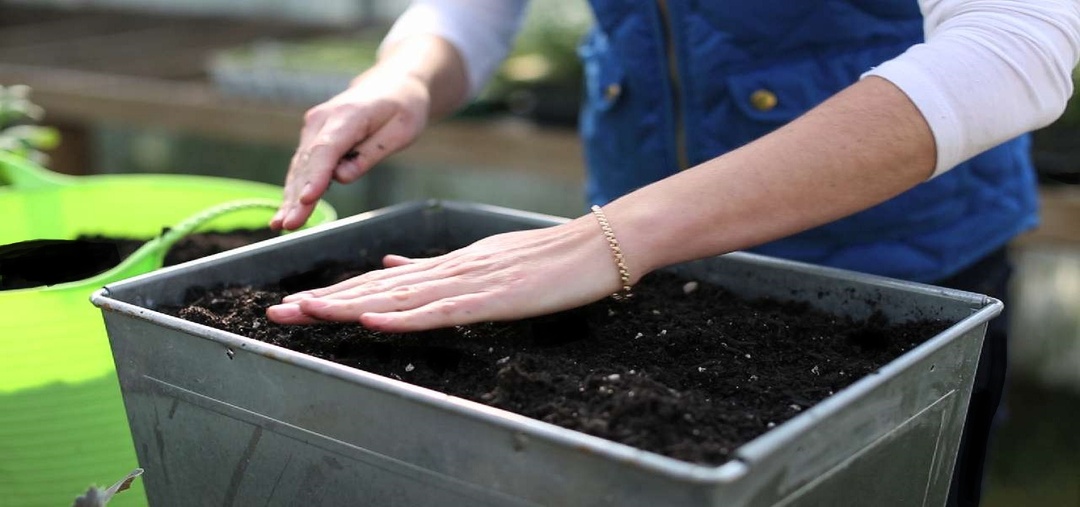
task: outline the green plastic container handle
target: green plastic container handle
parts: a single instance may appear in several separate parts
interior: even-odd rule
[[[96,287],[156,270],[163,266],[165,257],[170,248],[178,241],[193,232],[206,223],[221,216],[238,211],[259,208],[277,210],[281,202],[269,199],[250,198],[229,201],[207,208],[184,219],[161,235],[147,242],[114,268],[95,276],[84,280],[84,284]]]
[[[68,186],[76,184],[77,177],[58,173],[45,169],[27,161],[11,153],[0,150],[0,187],[6,187],[16,190],[27,190]]]

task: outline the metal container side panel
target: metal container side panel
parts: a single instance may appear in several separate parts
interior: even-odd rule
[[[790,301],[803,301],[827,311],[858,318],[878,309],[897,322],[930,317],[955,323],[951,328],[794,419],[743,446],[736,454],[749,469],[745,480],[723,491],[729,502],[738,493],[749,493],[745,505],[847,505],[865,498],[881,498],[880,505],[936,505],[941,504],[946,496],[987,321],[1000,311],[1001,302],[978,295],[739,253],[677,266],[674,270],[688,276],[720,285],[746,297],[768,297]],[[921,474],[882,474],[882,472],[920,470]]]
[[[809,409],[798,419],[744,446],[737,453],[750,469],[747,479],[757,483],[752,505],[857,505],[872,497],[881,506],[944,505],[963,427],[985,326],[978,326],[953,337],[918,359],[898,368],[894,363],[871,375],[882,382],[865,391],[856,385]]]
[[[870,415],[866,403],[823,421],[790,446],[791,454],[771,453],[760,460],[744,459],[749,469],[741,481],[680,480],[625,460],[616,461],[582,447],[574,448],[530,432],[440,409],[433,404],[342,380],[237,347],[231,347],[121,315],[108,316],[109,332],[117,337],[115,355],[126,359],[118,368],[135,439],[153,504],[170,505],[170,499],[194,497],[206,502],[238,497],[287,504],[365,499],[383,505],[715,505],[811,505],[825,493],[837,496],[853,489],[846,479],[868,466],[866,448],[893,441],[870,454],[868,459],[891,459],[888,464],[871,470],[902,470],[905,464],[919,465],[914,481],[879,475],[855,490],[886,489],[896,498],[927,490],[926,481],[936,475],[925,458],[927,449],[949,456],[950,442],[940,442],[947,431],[916,432],[913,439],[893,439],[909,425],[919,429],[946,416],[932,408],[906,412],[902,402]],[[882,438],[874,431],[845,433],[844,424],[866,425],[865,418],[874,418],[886,427]],[[922,452],[914,454],[903,447],[914,444]],[[955,406],[955,396],[946,398],[946,408]],[[851,456],[845,455],[845,442],[851,442]],[[815,482],[814,475],[835,480]],[[922,505],[905,502],[884,505]],[[905,421],[898,426],[891,416]]]
[[[424,445],[424,435],[415,435],[411,419],[428,420],[424,406],[396,400],[385,392],[368,390],[239,349],[231,359],[223,345],[174,331],[163,331],[146,322],[119,315],[106,319],[111,332],[118,336],[114,350],[125,362],[118,366],[133,433],[152,505],[225,505],[239,499],[244,504],[293,505],[347,505],[361,498],[373,505],[405,506],[437,504],[439,500],[448,505],[517,505],[521,503],[492,502],[493,493],[479,490],[419,465],[392,457],[393,448]],[[334,428],[349,425],[356,436],[335,434]],[[433,436],[450,434],[447,428],[431,428]]]
[[[125,403],[152,505],[218,504],[242,497],[245,503],[279,505],[349,504],[390,505],[706,505],[715,481],[692,480],[640,465],[651,457],[648,453],[624,451],[620,460],[583,446],[568,445],[529,428],[544,425],[480,406],[467,410],[447,410],[432,398],[462,405],[476,405],[417,388],[395,391],[370,387],[287,362],[288,350],[280,356],[246,350],[159,326],[127,315],[109,312],[105,319],[113,340]],[[492,419],[509,419],[500,425]],[[486,418],[472,415],[487,411]]]
[[[751,505],[768,505],[774,497],[778,502],[809,485],[805,480],[784,479],[767,495],[761,494],[762,484],[777,480],[776,471],[791,472],[769,460],[784,460],[784,454],[798,455],[800,446],[808,449],[801,434],[791,448],[787,439],[768,438],[771,434],[782,434],[785,428],[799,427],[809,433],[814,424],[841,421],[849,412],[858,425],[858,418],[876,414],[872,408],[860,408],[868,399],[893,394],[881,382],[864,379],[858,396],[837,396],[787,423],[744,447],[746,465],[761,467],[762,472],[750,471],[744,480],[722,479],[716,468],[688,467],[638,466],[649,460],[647,452],[641,462],[612,460],[611,448],[626,447],[584,446],[577,450],[571,445],[512,417],[507,420],[478,417],[484,409],[473,406],[440,414],[428,414],[415,420],[450,418],[456,427],[473,427],[467,438],[441,439],[422,446],[415,445],[416,438],[389,442],[386,436],[401,432],[402,426],[389,425],[373,442],[352,446],[362,449],[398,444],[400,454],[386,454],[414,466],[430,466],[435,473],[457,477],[466,482],[508,488],[504,491],[533,491],[523,498],[551,500],[553,490],[569,495],[555,504],[584,504],[588,498],[598,503],[655,505],[658,500],[669,503],[676,498],[689,505]],[[182,269],[110,286],[108,296],[137,305],[168,300],[175,302],[189,286],[227,281],[249,283],[279,278],[300,266],[309,266],[313,259],[360,254],[357,245],[364,245],[367,255],[384,248],[383,253],[424,243],[423,248],[436,246],[430,243],[467,241],[508,229],[541,226],[548,222],[542,217],[505,211],[496,213],[454,205],[405,206],[336,224],[286,240],[207,259]],[[978,327],[969,321],[980,299],[973,296],[910,287],[906,284],[841,273],[842,282],[830,282],[833,273],[746,255],[734,254],[693,264],[688,269],[703,270],[704,275],[725,279],[737,293],[741,287],[754,295],[761,295],[762,286],[785,282],[786,299],[807,300],[813,304],[833,304],[850,309],[843,298],[852,301],[877,293],[882,305],[900,301],[906,309],[899,313],[910,317],[937,316],[955,321],[967,320],[966,328]],[[833,455],[803,454],[817,457],[818,474],[829,474],[855,462],[843,455],[844,451],[857,454],[877,442],[889,441],[890,428],[903,427],[941,399],[940,391],[948,390],[929,383],[917,388],[901,387],[913,381],[903,380],[892,390],[908,394],[881,424],[871,424]],[[110,332],[116,342],[142,340],[141,345],[113,351],[116,358],[131,357],[169,333],[165,324],[125,318],[146,327],[137,333],[122,326]],[[214,383],[201,383],[197,389],[183,388],[206,399],[218,400],[256,414],[275,413],[272,405],[266,407],[245,405],[252,402],[229,389],[214,391]],[[509,466],[507,445],[507,432],[527,435],[531,443],[516,452],[529,456],[520,467]],[[344,427],[324,430],[314,426],[306,430],[343,443],[349,439],[335,437],[359,426],[354,419],[342,419]],[[395,406],[402,414],[427,410],[424,399],[405,399]],[[470,468],[452,461],[461,457],[474,457],[469,463],[487,460],[488,470],[469,476]],[[218,349],[213,354],[223,355],[223,345],[181,334],[184,339],[173,337],[169,343],[202,343]],[[134,399],[126,391],[137,391],[143,375],[122,371],[122,378],[132,379],[125,387],[125,400]],[[199,381],[193,371],[177,371],[171,384],[180,386]],[[160,437],[150,429],[136,437],[139,442],[153,442]],[[151,404],[148,400],[128,401],[129,413]],[[975,367],[961,364],[951,373],[961,378]],[[321,380],[307,371],[304,384],[319,384]],[[346,399],[358,399],[362,390],[352,386]],[[161,315],[151,311],[138,311],[144,317],[154,321]],[[338,396],[326,399],[327,407],[342,405]],[[309,399],[312,393],[296,392],[288,396]],[[490,447],[485,455],[475,455],[476,447]],[[412,456],[419,448],[430,451],[427,456]],[[439,422],[427,430],[441,435]],[[145,357],[140,362],[150,365],[154,357]],[[940,353],[941,345],[923,355]],[[205,375],[218,375],[222,373],[211,368]],[[139,450],[141,458],[148,451],[145,444]],[[162,363],[155,367],[163,371],[170,367]],[[568,477],[575,478],[574,487],[564,479]],[[711,480],[712,489],[700,487]],[[106,312],[107,321],[118,319]],[[943,376],[949,367],[939,366]],[[137,337],[154,336],[154,341]],[[272,376],[262,381],[275,383]],[[374,390],[386,393],[385,386]],[[921,428],[924,423],[909,423]],[[842,296],[828,296],[833,291]],[[235,382],[220,384],[231,387]]]

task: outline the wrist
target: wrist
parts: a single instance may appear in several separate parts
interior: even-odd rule
[[[647,249],[641,247],[633,240],[634,234],[623,217],[612,215],[607,206],[599,208],[599,212],[594,210],[578,219],[583,229],[598,252],[597,256],[602,259],[602,269],[609,274],[613,282],[613,292],[625,291],[627,286],[632,287],[643,277],[654,269]]]
[[[669,264],[663,254],[666,247],[660,242],[665,235],[665,227],[671,226],[662,222],[657,214],[642,210],[635,206],[626,205],[622,200],[617,200],[602,207],[611,227],[618,240],[626,266],[630,273],[631,285],[635,284],[646,275]]]
[[[631,285],[637,280],[632,277],[625,257],[617,237],[604,212],[600,206],[593,205],[591,210],[599,225],[603,236],[611,252],[613,262],[618,273],[620,286],[619,291],[614,295],[620,297],[629,297],[631,294]]]
[[[464,106],[468,98],[468,80],[463,59],[453,45],[440,37],[433,35],[422,35],[401,40],[383,50],[375,66],[354,80],[355,83],[364,78],[369,73],[390,75],[399,80],[406,79],[422,87],[429,100],[429,117],[440,118]]]

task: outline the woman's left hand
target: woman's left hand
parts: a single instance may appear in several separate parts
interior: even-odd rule
[[[593,217],[588,215],[570,222],[547,228],[512,232],[491,236],[459,250],[434,258],[412,259],[391,255],[383,259],[385,269],[372,271],[332,286],[286,296],[281,303],[269,308],[266,313],[272,321],[283,324],[309,324],[329,321],[358,322],[368,328],[386,332],[410,332],[479,322],[512,320],[552,313],[584,305],[614,293],[622,286],[607,243]]]

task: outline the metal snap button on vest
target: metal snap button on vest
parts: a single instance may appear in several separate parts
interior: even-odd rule
[[[609,101],[613,101],[618,98],[621,94],[621,87],[618,83],[613,83],[606,86],[604,93],[605,99]]]
[[[750,96],[750,104],[756,109],[760,111],[768,111],[776,107],[778,100],[777,96],[771,91],[764,89],[760,89],[753,92]]]

